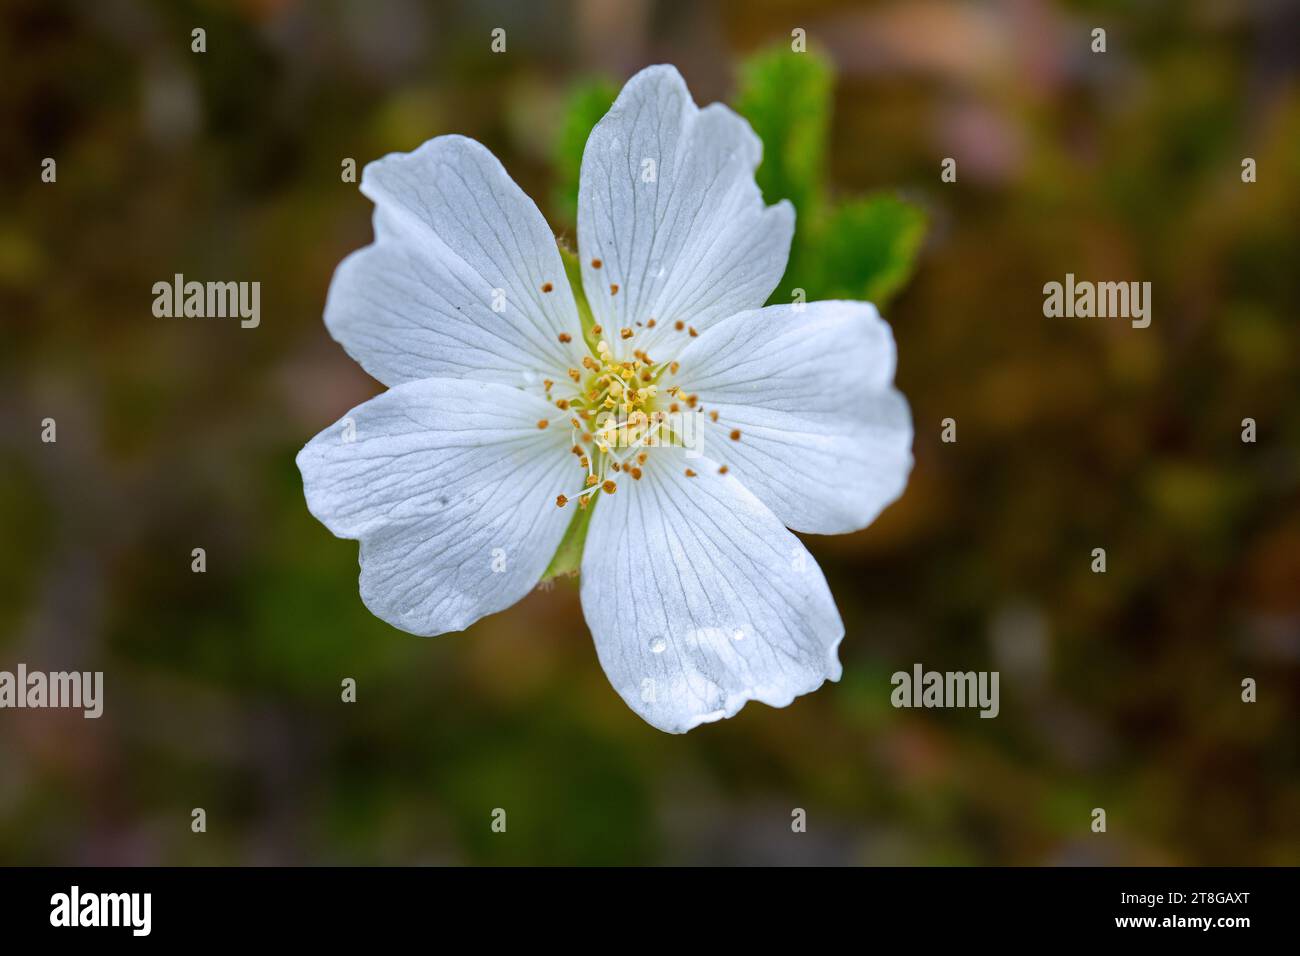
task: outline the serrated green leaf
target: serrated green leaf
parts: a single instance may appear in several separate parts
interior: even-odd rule
[[[830,211],[819,227],[815,244],[815,289],[809,289],[809,298],[840,298],[867,299],[883,309],[911,276],[926,228],[925,215],[919,207],[888,194],[876,194],[849,201]]]
[[[763,144],[763,159],[755,175],[766,202],[770,204],[789,198],[800,217],[814,217],[822,196],[827,133],[831,111],[832,69],[828,61],[814,52],[796,53],[783,46],[752,56],[741,65],[735,109],[749,121]]]
[[[553,162],[557,183],[554,200],[556,211],[571,223],[576,222],[577,201],[581,160],[586,143],[592,128],[608,111],[618,93],[618,87],[607,79],[594,78],[582,81],[573,86],[564,106],[560,128],[553,150]]]

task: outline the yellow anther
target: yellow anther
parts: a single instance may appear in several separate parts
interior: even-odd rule
[[[602,483],[602,488],[606,493],[611,494],[615,493],[617,489],[616,483],[612,480],[607,479]]]
[[[695,477],[697,476],[696,472],[689,468],[685,469],[685,477]]]
[[[543,420],[538,420],[537,425],[537,429],[546,429],[549,425],[549,421],[545,419],[541,419]]]
[[[625,327],[620,330],[620,334],[621,338],[625,339],[629,339],[633,337],[634,333],[632,328],[628,327]]]
[[[729,436],[731,440],[735,441],[739,441],[741,437],[741,431],[738,429],[733,429]]]
[[[557,507],[564,507],[568,502],[568,498],[562,494],[557,496],[556,501]]]

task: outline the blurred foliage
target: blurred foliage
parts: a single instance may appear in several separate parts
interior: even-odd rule
[[[917,207],[891,196],[878,195],[847,201],[834,207],[816,227],[817,238],[803,258],[811,298],[863,298],[883,308],[904,285],[913,272],[925,231],[924,218]]]
[[[568,223],[576,223],[581,160],[590,131],[609,109],[618,94],[619,87],[609,80],[595,78],[573,85],[562,111],[563,118],[555,143],[553,154],[554,173],[556,178],[555,205]]]
[[[815,51],[797,54],[784,45],[742,61],[739,71],[739,88],[732,106],[749,121],[763,145],[763,159],[756,174],[759,186],[768,203],[789,198],[800,216],[811,220],[820,215],[825,191],[825,157],[832,102],[833,68],[825,56]]]
[[[438,4],[200,3],[10,0],[1,11],[0,318],[0,666],[104,669],[107,707],[100,721],[54,711],[0,712],[0,863],[1265,863],[1300,864],[1300,418],[1300,67],[1295,4],[1107,4],[1110,52],[1087,52],[1096,4],[816,4],[799,8],[809,53],[773,52],[791,28],[781,6],[700,4]],[[420,640],[375,620],[357,596],[357,544],[335,539],[306,511],[293,455],[314,434],[380,390],[328,337],[320,317],[333,269],[372,237],[372,206],[338,171],[448,132],[484,141],[569,242],[581,145],[623,78],[652,61],[676,63],[700,103],[730,99],[764,137],[763,195],[799,206],[792,269],[777,292],[889,299],[902,390],[914,409],[916,465],[904,496],[861,534],[808,539],[845,619],[844,678],[780,711],[752,704],[734,719],[671,738],[645,726],[603,676],[569,578],[458,634]],[[151,316],[151,284],[174,275],[263,282],[260,328]],[[929,669],[999,669],[1001,715],[892,709],[890,675],[919,662]],[[1043,318],[1041,287],[1071,271],[1082,279],[1152,281],[1153,325]],[[188,52],[194,24],[209,26],[209,53]],[[508,25],[509,54],[490,53],[490,30]],[[192,807],[208,809],[209,833],[189,832]],[[1094,806],[1108,809],[1109,833],[1089,831]],[[58,158],[57,184],[39,181],[42,158]],[[58,443],[39,442],[42,418],[58,420]],[[791,808],[808,810],[808,833],[790,832]],[[1258,183],[1240,182],[1242,157],[1258,160]],[[208,573],[190,573],[193,547],[207,548]],[[1258,680],[1258,703],[1240,702],[1243,678]],[[1108,572],[1090,572],[1094,547],[1107,548]],[[508,834],[490,831],[495,807],[508,811]],[[340,702],[345,677],[357,679],[357,703]],[[1258,442],[1241,442],[1243,418],[1258,422]],[[958,160],[955,184],[938,178],[947,156]],[[940,442],[940,422],[952,417],[958,442]]]
[[[764,158],[756,176],[767,202],[789,199],[797,210],[796,228],[787,273],[769,301],[789,302],[796,289],[803,289],[807,300],[840,298],[865,299],[884,309],[913,273],[925,230],[925,217],[919,208],[892,195],[882,194],[840,202],[827,200],[825,159],[832,101],[833,68],[818,52],[795,53],[783,44],[743,62],[736,110],[748,119],[764,144]]]

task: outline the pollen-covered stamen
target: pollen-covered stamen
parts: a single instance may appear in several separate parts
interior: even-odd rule
[[[633,444],[629,446],[627,454],[617,462],[621,465],[632,459],[637,449],[642,447],[656,436],[664,423],[664,419],[661,417],[656,419],[652,426]],[[644,464],[648,453],[642,452],[635,455],[638,464]]]
[[[560,507],[576,499],[580,508],[585,508],[600,494],[614,494],[617,488],[612,476],[620,474],[640,482],[648,465],[649,449],[662,445],[697,447],[704,410],[697,394],[688,392],[675,381],[681,367],[677,361],[656,361],[644,347],[633,347],[640,328],[654,328],[657,320],[648,317],[642,321],[633,319],[606,337],[600,324],[594,324],[583,337],[592,351],[579,359],[578,367],[568,369],[569,381],[560,383],[563,387],[547,388],[546,399],[567,415],[573,430],[572,450],[582,471],[582,488],[556,498]],[[695,336],[696,330],[682,320],[668,320],[679,330]],[[716,423],[719,414],[712,410],[709,417]]]

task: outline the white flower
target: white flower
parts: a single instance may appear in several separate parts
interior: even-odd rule
[[[578,231],[581,283],[592,312],[584,326],[555,238],[538,210],[483,145],[449,135],[367,165],[360,190],[375,202],[375,243],[345,258],[333,279],[324,316],[330,332],[367,371],[390,388],[314,438],[298,455],[309,508],[336,536],[360,539],[361,597],[374,614],[405,631],[428,636],[461,629],[520,600],[538,583],[575,515],[591,519],[581,563],[581,600],[604,672],[629,706],[655,727],[675,733],[734,714],[751,698],[780,708],[842,673],[837,653],[844,627],[819,567],[790,530],[827,534],[860,530],[903,491],[911,464],[912,427],[907,403],[894,388],[895,350],[890,330],[870,304],[840,301],[761,307],[783,275],[795,220],[788,201],[765,207],[753,176],[762,148],[746,121],[719,103],[698,110],[675,68],[655,65],[634,76],[590,136],[581,166]]]

